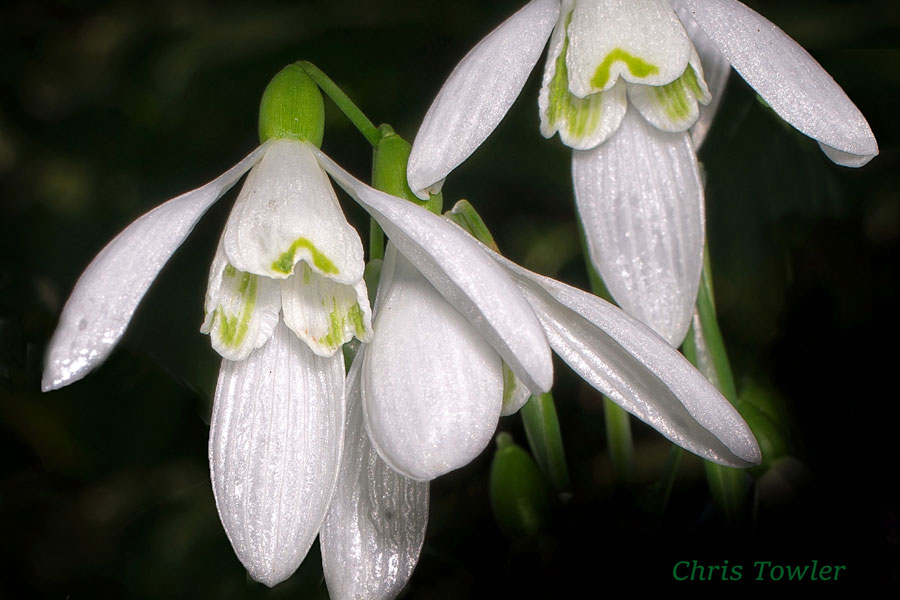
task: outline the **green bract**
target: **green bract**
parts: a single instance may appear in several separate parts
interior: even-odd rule
[[[286,67],[273,77],[264,91],[260,105],[259,122],[259,130],[261,143],[273,138],[285,138],[311,142],[317,147],[321,146],[324,130],[324,102],[317,86],[299,65],[293,64]]]

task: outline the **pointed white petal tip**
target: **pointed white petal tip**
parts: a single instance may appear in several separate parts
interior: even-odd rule
[[[555,352],[588,383],[633,415],[650,425],[671,441],[704,458],[727,466],[745,467],[760,463],[761,454],[755,437],[743,418],[708,380],[668,343],[644,324],[599,297],[527,270],[494,253],[495,259],[512,273],[540,319]]]
[[[59,323],[47,350],[42,386],[43,391],[54,390],[79,380],[105,360],[122,336],[141,300],[155,278],[171,256],[183,242],[208,208],[223,195],[252,167],[259,161],[270,145],[266,143],[256,149],[236,165],[206,185],[181,195],[155,208],[132,223],[103,248],[81,275],[63,309]]]
[[[465,56],[445,82],[429,109],[415,138],[409,160],[407,175],[410,187],[424,200],[423,191],[443,179],[477,149],[497,126],[515,101],[537,61],[556,21],[559,11],[559,0],[532,0],[493,31]]]
[[[779,116],[801,132],[822,144],[826,154],[839,165],[854,167],[862,166],[879,152],[875,138],[864,116],[835,81],[810,54],[778,27],[737,0],[680,0],[680,4],[738,72]]]

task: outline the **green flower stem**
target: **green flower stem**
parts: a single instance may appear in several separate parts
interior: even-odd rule
[[[378,129],[350,99],[326,74],[313,64],[307,61],[300,61],[294,64],[300,67],[337,106],[369,142],[373,147],[377,145],[381,137]]]
[[[369,237],[370,260],[383,259],[384,257],[384,235],[383,231],[379,225],[374,219],[370,218]]]
[[[712,283],[711,267],[707,250],[705,250],[703,271],[697,301],[697,308],[690,330],[682,348],[684,354],[722,393],[732,405],[737,406],[737,393],[732,372],[716,317]],[[707,461],[705,465],[708,484],[714,501],[722,511],[728,521],[734,523],[739,521],[745,510],[746,486],[746,475],[743,469],[726,467]]]
[[[604,395],[603,404],[608,447],[615,480],[620,483],[626,483],[630,481],[634,462],[633,441],[631,431],[630,415]]]
[[[604,414],[606,423],[607,443],[615,480],[621,483],[630,481],[633,468],[634,451],[631,430],[630,416],[626,411],[604,396]],[[579,235],[592,292],[596,295],[612,303],[611,297],[604,283],[591,262],[583,228],[579,227]]]
[[[550,481],[558,494],[566,494],[570,489],[570,479],[567,467],[563,444],[553,397],[551,393],[546,393],[531,397],[521,410],[521,414],[528,442],[536,461],[543,472]]]

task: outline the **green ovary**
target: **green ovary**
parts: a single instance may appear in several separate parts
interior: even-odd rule
[[[644,78],[659,73],[659,68],[653,64],[649,63],[638,57],[632,55],[620,48],[616,48],[609,52],[601,63],[597,68],[594,75],[590,81],[591,85],[599,89],[603,89],[609,81],[611,68],[614,63],[619,62],[623,62],[626,66],[633,77],[640,78]]]
[[[312,264],[322,273],[334,275],[340,273],[335,265],[327,256],[320,252],[310,240],[304,237],[300,237],[295,240],[287,251],[281,254],[277,260],[272,263],[271,268],[273,271],[287,275],[292,274],[295,261],[295,255],[298,250],[302,249],[306,250],[311,254]]]

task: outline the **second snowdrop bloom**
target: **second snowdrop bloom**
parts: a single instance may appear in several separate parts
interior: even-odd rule
[[[703,193],[694,149],[707,130],[713,110],[703,110],[705,103],[715,104],[730,63],[784,119],[819,142],[830,158],[841,165],[860,166],[877,154],[877,144],[864,118],[831,77],[797,44],[771,23],[736,0],[533,0],[486,37],[455,68],[428,111],[414,143],[407,176],[417,194],[440,188],[444,178],[487,138],[516,99],[549,38],[550,44],[538,105],[542,132],[547,138],[557,133],[573,150],[573,176],[576,198],[591,258],[617,302],[676,346],[687,332],[698,287],[704,238]],[[703,65],[712,73],[707,86]]]

